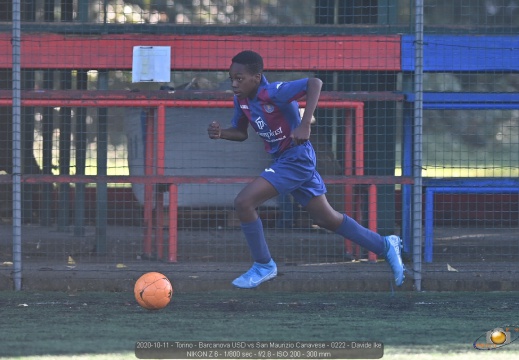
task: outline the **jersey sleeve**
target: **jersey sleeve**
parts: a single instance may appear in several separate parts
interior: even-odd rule
[[[238,129],[242,130],[246,130],[248,126],[248,120],[246,116],[243,112],[236,98],[234,98],[234,112],[233,117],[231,121],[231,126]]]
[[[286,82],[282,82],[270,83],[271,87],[269,92],[270,97],[275,101],[279,103],[289,103],[302,97],[306,94],[308,82],[308,78],[304,78],[298,80]]]

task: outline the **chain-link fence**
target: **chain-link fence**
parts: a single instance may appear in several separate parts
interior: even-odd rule
[[[271,82],[318,76],[324,82],[321,100],[313,122],[311,140],[318,156],[317,168],[327,184],[327,197],[333,207],[383,235],[398,234],[404,238],[404,258],[415,279],[415,288],[420,289],[427,265],[469,263],[478,268],[485,262],[514,263],[519,257],[518,223],[519,125],[517,7],[513,1],[309,0],[126,1],[120,0],[0,0],[0,41],[4,50],[0,55],[0,212],[1,218],[0,261],[13,272],[8,277],[21,289],[22,262],[36,262],[43,268],[57,262],[125,264],[147,260],[168,262],[250,262],[250,255],[232,202],[242,188],[269,165],[270,159],[261,140],[250,130],[246,143],[209,140],[206,127],[213,121],[230,126],[233,102],[228,70],[233,55],[250,48],[264,55],[266,78]],[[335,263],[377,259],[353,243],[315,225],[306,212],[290,195],[278,196],[258,208],[273,256],[282,264]],[[449,271],[443,265],[434,271]]]

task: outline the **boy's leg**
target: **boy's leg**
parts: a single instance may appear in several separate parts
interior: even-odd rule
[[[241,223],[241,228],[243,232],[250,250],[252,257],[255,262],[262,263],[267,263],[271,260],[271,256],[266,241],[264,234],[262,222],[259,216],[255,221],[246,223]]]
[[[284,195],[278,195],[277,201],[281,215],[276,223],[276,227],[281,228],[293,228],[293,221],[294,211],[291,194],[286,194]]]
[[[343,221],[339,227],[334,231],[338,234],[355,242],[361,246],[378,255],[384,257],[390,266],[394,275],[396,285],[401,286],[405,277],[404,272],[405,268],[403,264],[401,256],[402,240],[397,235],[392,235],[384,237],[360,225],[353,219],[345,215]]]
[[[401,258],[401,239],[397,236],[393,235],[384,237],[360,225],[353,219],[334,210],[328,202],[325,195],[321,195],[311,199],[306,206],[307,210],[318,225],[336,233],[346,238],[351,240],[370,251],[380,256],[384,256],[388,262],[394,274],[397,286],[402,285],[404,278],[404,267]]]
[[[255,262],[264,263],[268,263],[271,259],[270,253],[264,235],[262,222],[257,213],[257,207],[264,203],[264,202],[277,195],[277,191],[269,182],[262,178],[258,177],[244,188],[237,196],[234,203],[235,209],[240,221],[242,230],[248,243],[251,254]]]
[[[264,235],[262,222],[257,213],[256,208],[271,198],[278,194],[274,187],[267,181],[261,177],[256,179],[245,187],[238,195],[235,200],[235,209],[240,220],[242,229],[254,260],[253,266],[245,273],[233,281],[233,285],[242,288],[253,288],[264,282],[273,278],[277,275],[277,267],[271,257],[266,240]]]
[[[325,228],[353,241],[359,245],[378,255],[382,255],[385,249],[383,237],[376,233],[360,225],[353,219],[334,210],[327,200],[326,195],[321,195],[312,198],[305,207],[316,224],[321,227]]]
[[[335,231],[338,234],[348,239],[353,241],[364,248],[380,256],[384,254],[385,246],[384,241],[382,236],[364,227],[359,224],[353,219],[344,214],[343,216],[343,220],[339,226]]]

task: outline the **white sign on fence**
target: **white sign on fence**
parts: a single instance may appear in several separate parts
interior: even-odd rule
[[[133,51],[132,76],[132,82],[170,82],[171,74],[170,70],[171,66],[171,48],[168,46],[134,46]]]

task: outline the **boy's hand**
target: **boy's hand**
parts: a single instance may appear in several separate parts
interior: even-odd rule
[[[310,137],[311,130],[309,124],[308,126],[304,124],[300,124],[299,126],[292,131],[291,136],[292,140],[295,145],[299,145],[304,143],[308,141]]]
[[[220,125],[218,122],[214,121],[209,125],[208,130],[208,134],[211,139],[220,139],[221,135],[221,130]]]

